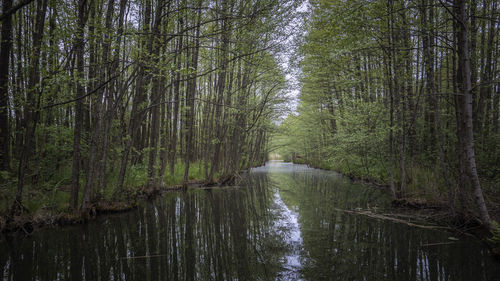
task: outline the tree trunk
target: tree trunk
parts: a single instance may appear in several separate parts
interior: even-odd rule
[[[101,193],[106,185],[105,179],[109,136],[109,132],[111,128],[113,107],[113,98],[112,91],[115,84],[115,80],[105,86],[103,90],[104,94],[103,106],[101,109],[103,112],[103,125],[100,126],[100,132],[98,157],[97,162],[96,177],[97,187]],[[102,63],[107,65],[104,69],[104,75],[101,75],[100,83],[110,79],[116,72],[114,61],[110,63],[108,61],[111,54],[111,38],[108,33],[104,38],[105,39],[102,45]],[[107,6],[105,25],[105,30],[112,30],[112,22],[114,14],[114,0],[109,0]],[[118,51],[119,52],[121,42],[121,34],[119,31],[116,42]],[[121,19],[119,16],[119,22]]]
[[[222,26],[220,58],[219,69],[220,69],[217,81],[217,97],[216,101],[215,120],[216,124],[215,129],[215,137],[212,161],[209,174],[207,180],[208,182],[212,182],[216,171],[218,170],[220,159],[220,153],[222,142],[224,120],[221,119],[222,115],[224,99],[224,95],[226,84],[226,78],[228,63],[228,57],[229,43],[231,36],[231,25],[230,20],[226,18],[229,12],[229,5],[226,1],[222,1],[222,5],[223,17]]]
[[[37,2],[36,22],[33,34],[33,40],[32,53],[28,79],[28,85],[27,98],[25,108],[25,115],[22,128],[23,140],[23,146],[21,150],[21,154],[18,169],[18,177],[16,201],[20,203],[22,199],[23,188],[24,184],[24,177],[29,168],[29,162],[34,151],[34,139],[36,127],[38,122],[39,112],[38,108],[41,96],[41,90],[39,89],[40,75],[40,68],[39,70],[41,47],[48,1],[46,0]]]
[[[83,115],[83,101],[80,97],[85,94],[85,88],[83,80],[84,78],[84,43],[85,27],[87,20],[87,7],[86,9],[87,1],[85,0],[79,0],[78,5],[78,28],[76,38],[74,43],[74,47],[76,55],[76,91],[75,98],[77,98],[75,105],[75,123],[74,130],[73,151],[72,174],[72,186],[70,198],[70,205],[74,211],[76,210],[78,205],[79,181],[80,175],[80,164],[81,160],[80,149]]]
[[[192,74],[187,86],[187,101],[188,109],[186,110],[188,117],[186,121],[188,129],[187,136],[186,148],[185,163],[185,169],[183,181],[185,185],[189,178],[189,173],[190,163],[192,160],[194,153],[194,148],[193,141],[194,135],[195,103],[196,89],[198,62],[198,56],[200,45],[200,38],[199,40],[200,32],[201,10],[201,1],[199,0],[198,5],[197,18],[195,34],[195,44],[192,56],[192,60],[188,68],[192,70]]]
[[[133,154],[132,163],[134,164],[140,157],[141,152],[136,150],[140,148],[139,147],[140,132],[139,131],[145,115],[144,105],[143,104],[146,97],[146,69],[145,71],[146,66],[143,53],[140,57],[139,62],[137,78],[135,80],[135,94],[133,98],[128,128],[128,135],[125,141],[117,183],[117,187],[115,191],[115,197],[120,197],[123,190],[125,175],[131,150],[134,145],[135,149]],[[144,15],[143,32],[148,34],[149,32],[151,13],[151,6],[149,1],[147,0]],[[146,50],[147,46],[145,42],[141,42],[142,50]]]
[[[93,100],[92,104],[91,121],[92,119],[91,126],[92,125],[90,138],[88,162],[86,172],[86,180],[83,195],[83,199],[81,207],[82,210],[89,208],[91,201],[95,200],[96,194],[95,181],[96,175],[95,171],[99,164],[99,145],[101,142],[102,132],[101,130],[103,121],[102,114],[104,90],[99,90]],[[90,43],[91,44],[89,59],[90,66],[89,71],[89,82],[92,89],[96,88],[97,83],[95,82],[97,73],[96,67],[94,66],[97,62],[96,49],[97,47],[93,38]],[[92,7],[91,18],[92,23],[89,28],[89,36],[94,36],[93,34],[96,22],[96,7]],[[105,47],[103,51],[104,60],[107,58],[107,48]]]
[[[472,104],[471,81],[471,72],[468,41],[467,21],[466,6],[466,0],[454,0],[454,7],[458,22],[457,38],[458,50],[458,58],[459,94],[463,96],[462,104],[457,105],[463,107],[464,121],[456,125],[461,126],[464,133],[462,143],[466,156],[466,168],[472,186],[476,204],[479,211],[480,217],[483,223],[489,228],[491,227],[491,220],[484,200],[482,191],[477,172],[476,166],[474,146]]]
[[[397,197],[395,189],[394,172],[394,134],[393,130],[394,122],[394,88],[392,80],[392,58],[388,56],[387,61],[388,63],[386,67],[387,71],[387,77],[386,77],[389,88],[390,110],[390,117],[389,140],[389,155],[390,175],[389,182],[390,189],[393,199],[396,199]],[[395,44],[392,41],[392,22],[388,22],[389,32],[390,30],[389,43],[390,49],[392,49],[392,44]],[[387,7],[390,11],[392,16],[393,13],[392,8],[392,4],[388,1]],[[387,53],[392,54],[392,50],[388,50]]]
[[[12,15],[8,14],[2,21],[0,51],[0,170],[10,170],[10,144],[9,115],[8,103],[9,97],[9,63],[10,53],[12,46]],[[12,0],[3,0],[3,15],[12,7]]]
[[[159,103],[162,94],[160,92],[161,84],[160,71],[157,67],[153,71],[155,74],[152,80],[151,107],[151,117],[149,149],[148,168],[148,175],[147,188],[156,188],[155,168],[158,146],[160,119],[160,107]],[[154,57],[158,57],[161,49],[160,40],[157,34],[160,34],[161,17],[163,6],[163,1],[159,0],[157,3],[155,14],[155,18],[150,39],[148,51],[150,55],[150,59]]]
[[[170,155],[170,175],[174,176],[176,157],[177,146],[178,132],[178,122],[180,102],[180,83],[181,75],[180,71],[182,66],[181,56],[183,44],[183,36],[179,36],[177,44],[176,57],[175,55],[176,67],[176,75],[174,83],[174,98],[173,103],[174,103],[172,128],[171,131],[171,137],[169,153]],[[177,31],[183,30],[184,26],[182,17],[179,17]]]

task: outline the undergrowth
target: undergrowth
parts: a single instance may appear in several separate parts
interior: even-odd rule
[[[45,213],[53,214],[69,212],[69,202],[71,187],[71,165],[66,165],[60,167],[49,176],[45,177],[46,181],[39,181],[36,186],[28,184],[24,187],[23,198],[23,204],[26,208],[29,214],[34,214],[42,211]],[[9,173],[3,171],[0,175],[2,182],[0,185],[0,216],[6,216],[9,212],[9,208],[14,200],[17,188],[17,179],[10,177]],[[141,191],[147,182],[147,166],[143,165],[135,165],[128,168],[125,178],[124,187],[129,194],[136,194]],[[99,187],[94,187],[98,198],[107,201],[113,201],[118,175],[118,167],[106,177],[105,186]],[[164,176],[164,185],[166,188],[179,185],[183,183],[185,164],[180,162],[175,165],[174,174],[171,176],[168,166]],[[200,162],[190,163],[189,181],[201,181],[204,177],[204,167]],[[85,177],[83,174],[80,179],[79,203],[82,199],[83,188],[85,183]]]

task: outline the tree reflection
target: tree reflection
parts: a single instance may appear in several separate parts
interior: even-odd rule
[[[412,228],[405,225],[375,219],[339,211],[360,208],[382,207],[387,205],[385,193],[374,188],[353,184],[346,180],[331,173],[320,171],[314,172],[297,172],[290,174],[273,175],[273,185],[279,186],[281,196],[290,209],[295,209],[299,214],[304,247],[307,251],[307,264],[303,270],[304,279],[310,280],[492,280],[500,273],[497,265],[488,255],[487,251],[474,240],[467,240],[451,244],[438,244],[448,241],[449,233]]]
[[[428,246],[447,240],[448,233],[416,229],[407,226],[338,211],[344,209],[383,207],[388,205],[387,194],[380,190],[350,183],[333,173],[309,169],[294,164],[289,170],[258,170],[250,175],[241,187],[206,190],[192,190],[181,193],[168,193],[155,202],[148,203],[131,213],[104,217],[85,225],[38,231],[33,237],[0,241],[0,272],[4,280],[271,280],[299,276],[307,280],[491,280],[500,274],[498,267],[489,257],[485,249],[473,241],[463,241],[451,244]],[[287,228],[277,229],[277,222],[286,218],[281,215],[283,204],[299,218],[294,226],[301,236],[300,247],[291,247],[286,237]],[[299,268],[286,268],[287,257],[300,257]],[[298,274],[288,274],[287,270],[298,270]]]
[[[101,218],[87,225],[70,227],[54,230],[42,230],[33,237],[1,243],[0,264],[4,279],[9,280],[203,280],[273,280],[280,267],[280,257],[285,247],[278,236],[269,232],[269,226],[273,218],[270,212],[272,201],[266,194],[268,177],[264,175],[259,175],[246,181],[247,188],[228,188],[209,190],[193,190],[179,194],[175,193],[168,194],[154,203],[149,203],[135,211],[125,214]]]

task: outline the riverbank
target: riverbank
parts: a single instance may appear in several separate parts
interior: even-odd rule
[[[443,226],[458,234],[473,235],[489,244],[486,239],[491,236],[490,232],[486,229],[473,211],[467,210],[451,210],[446,200],[442,198],[433,198],[429,196],[420,196],[417,194],[408,194],[404,196],[398,194],[399,198],[392,201],[392,212],[388,215],[393,218],[398,218],[402,217],[406,220],[416,220],[438,226]],[[390,193],[389,184],[374,177],[366,176],[362,176],[337,169],[333,169],[329,166],[325,165],[316,165],[308,163],[302,159],[298,161],[291,161],[296,164],[305,164],[313,168],[330,171],[334,171],[347,178],[352,182],[366,184],[387,190]],[[499,221],[500,215],[497,205],[489,206],[490,215],[493,220]],[[495,247],[493,244],[489,247]]]
[[[71,165],[61,167],[51,180],[40,181],[35,185],[26,184],[21,205],[17,205],[13,213],[12,208],[17,189],[15,178],[10,177],[0,185],[0,233],[10,233],[14,232],[29,233],[40,227],[71,225],[84,223],[102,214],[119,213],[136,209],[138,201],[152,199],[165,192],[176,191],[183,188],[185,164],[179,162],[175,165],[173,173],[165,173],[162,186],[150,190],[146,189],[147,177],[147,168],[143,165],[137,165],[129,167],[123,188],[118,197],[116,195],[116,189],[118,174],[117,168],[111,171],[103,186],[95,189],[95,194],[94,202],[85,213],[72,210],[69,205],[71,186]],[[204,170],[200,162],[195,162],[191,166],[187,183],[184,187],[194,187],[204,185]],[[214,181],[218,182],[219,175],[216,173]],[[81,190],[79,202],[81,202],[83,194]]]
[[[45,227],[50,227],[72,225],[85,223],[96,218],[101,215],[121,213],[130,211],[136,209],[140,201],[153,200],[167,192],[175,192],[183,190],[187,188],[198,188],[214,184],[215,183],[208,184],[200,180],[192,180],[184,184],[179,184],[152,189],[146,189],[143,187],[137,189],[133,192],[129,191],[120,200],[102,199],[94,202],[86,212],[72,211],[67,207],[62,210],[54,211],[47,208],[41,208],[34,212],[30,212],[26,207],[22,206],[23,210],[20,214],[10,217],[7,215],[0,216],[0,233],[6,234],[19,232],[26,235],[30,235],[36,230]]]
[[[17,206],[16,215],[10,217],[15,190],[15,186],[11,187],[11,192],[2,193],[4,201],[0,201],[0,233],[13,233],[18,232],[29,235],[38,228],[71,225],[86,223],[101,215],[127,212],[136,209],[141,201],[153,200],[167,192],[174,192],[192,188],[203,188],[210,189],[233,184],[244,174],[248,173],[248,170],[243,170],[233,175],[223,176],[216,174],[212,182],[205,181],[202,166],[198,163],[192,165],[187,183],[183,183],[184,173],[184,164],[178,163],[173,174],[167,173],[164,177],[163,186],[151,189],[146,189],[146,172],[145,168],[131,167],[127,176],[127,184],[118,199],[115,195],[114,182],[110,182],[107,186],[99,190],[99,197],[84,213],[71,210],[69,206],[70,186],[58,183],[49,189],[31,189],[23,200],[23,206]]]

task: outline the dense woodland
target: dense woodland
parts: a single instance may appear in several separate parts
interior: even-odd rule
[[[117,200],[134,194],[139,189],[154,190],[167,185],[186,184],[193,180],[203,180],[207,183],[228,181],[238,171],[263,163],[266,159],[272,121],[279,113],[286,84],[282,68],[276,58],[286,34],[287,23],[297,3],[271,0],[240,1],[236,0],[18,0],[2,0],[0,66],[0,177],[1,211],[4,216],[42,209],[52,211],[69,209],[86,211],[98,200]]]
[[[151,193],[165,186],[186,185],[195,180],[209,184],[230,182],[239,171],[265,163],[270,152],[276,152],[288,160],[339,171],[348,175],[388,185],[394,199],[410,198],[447,207],[451,215],[463,221],[473,219],[489,227],[500,212],[500,143],[499,114],[500,2],[492,0],[469,1],[465,0],[369,1],[312,0],[304,4],[300,1],[244,0],[3,0],[1,5],[0,88],[0,212],[6,217],[43,210],[53,212],[68,210],[85,212],[98,202],[129,199],[141,192]],[[279,122],[287,105],[288,77],[284,69],[288,64],[299,69],[300,91],[298,109]],[[290,58],[285,49],[296,49]]]
[[[445,205],[453,216],[479,218],[487,227],[499,212],[500,194],[500,132],[499,128],[500,68],[500,2],[493,0],[469,1],[465,0],[367,1],[334,1],[310,0],[310,14],[306,20],[305,36],[298,52],[298,64],[301,69],[301,90],[298,112],[283,120],[272,148],[288,160],[308,163],[314,166],[336,170],[356,178],[361,178],[389,185],[393,198],[416,198]]]

